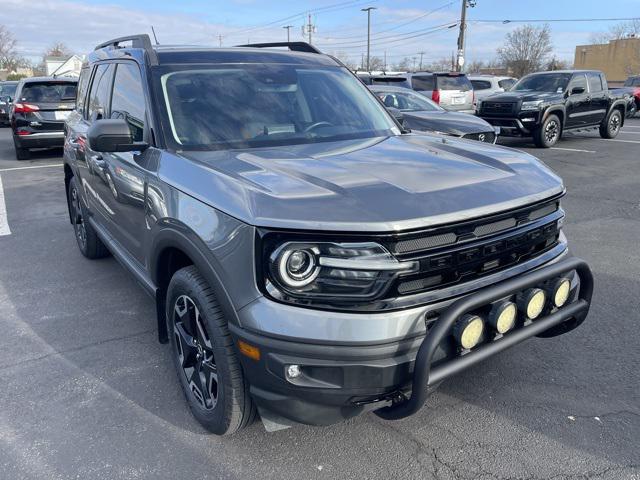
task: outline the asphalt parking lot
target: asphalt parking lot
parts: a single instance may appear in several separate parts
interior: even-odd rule
[[[399,422],[386,422],[371,414],[332,427],[316,428],[302,426],[267,434],[260,421],[233,437],[220,438],[206,434],[191,416],[178,386],[167,346],[158,344],[152,302],[114,259],[88,261],[78,252],[66,211],[60,151],[43,152],[29,161],[15,162],[9,129],[0,129],[0,207],[6,203],[6,223],[0,210],[0,478],[5,479],[275,478],[434,479],[640,479],[640,249],[640,119],[630,120],[616,140],[604,141],[591,132],[569,134],[555,149],[541,150],[520,138],[500,141],[538,156],[563,177],[569,190],[563,204],[567,213],[566,230],[575,254],[590,261],[597,283],[590,317],[578,330],[554,339],[534,339],[489,360],[444,383],[417,415]]]

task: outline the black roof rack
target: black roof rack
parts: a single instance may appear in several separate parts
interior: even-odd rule
[[[322,52],[314,47],[310,44],[306,42],[272,42],[270,43],[257,43],[251,44],[237,45],[237,47],[265,48],[278,47],[288,47],[291,51],[311,53],[321,54]]]
[[[110,40],[97,45],[94,50],[97,50],[110,47],[111,49],[126,48],[119,45],[122,43],[127,42],[131,42],[131,47],[144,49],[146,52],[152,65],[157,65],[158,63],[156,52],[153,48],[150,38],[148,34],[138,34],[136,35],[131,35]]]

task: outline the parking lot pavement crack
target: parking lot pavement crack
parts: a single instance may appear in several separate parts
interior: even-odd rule
[[[64,350],[55,351],[36,357],[26,359],[20,362],[2,365],[0,365],[0,371],[8,370],[15,367],[37,362],[47,359],[47,358],[59,356],[80,351],[96,346],[118,341],[125,340],[142,336],[156,332],[155,328],[146,330],[123,336],[106,339],[90,343],[77,347]]]

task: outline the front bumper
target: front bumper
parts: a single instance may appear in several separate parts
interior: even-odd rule
[[[375,413],[387,419],[402,418],[418,411],[423,405],[429,392],[442,380],[532,336],[553,336],[565,333],[580,325],[588,313],[593,286],[592,276],[585,262],[574,258],[568,258],[558,262],[479,290],[461,298],[438,313],[437,317],[428,316],[420,320],[428,325],[426,336],[416,336],[388,343],[346,345],[307,343],[303,340],[293,341],[269,337],[234,326],[230,327],[236,343],[240,340],[259,348],[261,353],[259,362],[240,355],[253,398],[261,409],[299,423],[318,425],[332,424],[356,416],[365,411],[383,407]],[[515,329],[502,336],[490,338],[470,351],[461,352],[451,337],[452,326],[463,314],[553,278],[574,271],[570,300],[568,304],[532,322],[524,322]],[[300,365],[303,373],[299,378],[289,379],[285,373],[288,365]]]
[[[513,117],[505,117],[488,115],[479,113],[478,116],[492,125],[501,129],[501,134],[505,136],[527,136],[531,135],[534,129],[540,124],[541,118],[541,112],[537,111],[524,111]]]

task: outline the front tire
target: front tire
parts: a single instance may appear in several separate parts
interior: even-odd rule
[[[189,266],[177,271],[172,278],[168,287],[166,308],[167,316],[167,324],[174,361],[180,384],[192,413],[202,426],[211,432],[220,435],[231,434],[249,425],[255,419],[256,409],[249,393],[249,386],[243,374],[226,321],[210,287],[194,266]]]
[[[82,254],[89,259],[96,259],[105,257],[109,255],[109,251],[100,239],[92,226],[86,220],[88,217],[86,208],[83,203],[80,195],[80,191],[75,177],[72,177],[69,183],[68,190],[68,203],[70,216],[78,246]]]
[[[615,109],[610,112],[608,116],[605,120],[600,126],[599,131],[601,137],[607,139],[611,139],[615,138],[618,134],[622,125],[623,120],[620,110]]]
[[[558,116],[551,113],[544,121],[541,126],[536,129],[533,135],[533,139],[536,146],[540,148],[549,148],[555,145],[561,137],[562,131],[562,125]]]

